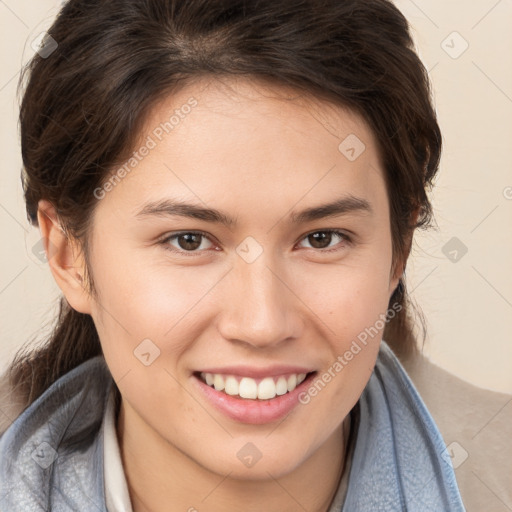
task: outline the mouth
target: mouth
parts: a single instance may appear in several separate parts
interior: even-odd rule
[[[234,421],[245,424],[261,425],[278,421],[290,414],[301,404],[299,397],[309,386],[318,371],[309,371],[303,367],[275,367],[265,369],[244,367],[212,368],[194,372],[192,377],[196,384],[198,392],[207,406],[211,406],[224,415]]]
[[[216,373],[195,372],[194,376],[209,387],[220,393],[244,400],[257,401],[268,401],[293,392],[299,386],[303,383],[312,379],[317,372],[313,371],[308,373],[291,373],[260,378],[253,378],[245,376],[235,375],[228,375]]]

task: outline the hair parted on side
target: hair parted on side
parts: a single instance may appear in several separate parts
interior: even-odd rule
[[[79,242],[87,263],[88,235],[97,199],[93,191],[107,179],[111,170],[127,158],[153,105],[200,77],[255,77],[353,110],[364,118],[375,135],[382,159],[389,201],[394,268],[405,269],[414,230],[431,225],[432,209],[427,194],[437,172],[441,153],[441,135],[434,110],[427,71],[416,54],[407,21],[389,0],[68,0],[48,32],[59,46],[46,59],[36,54],[23,70],[18,87],[21,95],[20,121],[23,168],[22,179],[28,218],[36,226],[38,201],[45,198],[54,205],[66,234]],[[91,317],[73,310],[62,297],[58,320],[47,342],[36,350],[20,349],[9,368],[10,381],[30,404],[61,376],[89,358],[102,353],[99,337]],[[386,324],[383,337],[398,355],[405,358],[416,350],[415,324],[403,279],[389,301],[399,312]],[[94,295],[94,277],[89,266],[86,278]]]

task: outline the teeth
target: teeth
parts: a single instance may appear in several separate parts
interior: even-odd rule
[[[287,383],[288,391],[292,391],[296,388],[297,384],[297,376],[294,374],[292,374],[288,379]]]
[[[214,387],[217,391],[221,391],[223,390],[225,386],[224,383],[224,379],[221,375],[217,374],[214,376],[213,377],[213,383]],[[211,379],[212,375],[210,374],[209,374]]]
[[[239,391],[239,385],[235,377],[229,376],[225,381],[225,388],[224,390],[227,394],[232,395],[238,395]]]
[[[227,394],[233,396],[237,395],[246,399],[253,399],[268,400],[292,391],[301,383],[305,380],[307,374],[292,374],[287,378],[283,376],[278,377],[277,381],[271,377],[267,377],[261,380],[258,385],[255,379],[247,377],[240,378],[240,383],[235,376],[224,376],[220,374],[201,373],[201,377],[209,386],[213,386],[218,391],[223,391]]]
[[[244,377],[241,380],[239,386],[239,391],[238,393],[240,397],[250,399],[256,399],[258,396],[258,386],[254,379]]]
[[[276,395],[276,385],[274,381],[271,377],[267,377],[262,380],[258,386],[258,399],[273,399]]]
[[[279,378],[276,385],[276,394],[278,395],[282,395],[288,392],[287,384],[287,380],[283,377],[279,377]]]

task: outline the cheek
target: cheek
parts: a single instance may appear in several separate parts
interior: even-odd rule
[[[362,261],[349,264],[341,263],[337,265],[321,265],[311,268],[309,272],[302,272],[302,276],[296,279],[295,284],[297,290],[301,290],[300,297],[309,308],[321,318],[339,340],[345,340],[357,335],[359,331],[374,324],[381,314],[385,312],[388,306],[389,298],[389,282],[390,262],[385,258],[367,258]]]
[[[103,308],[109,312],[113,318],[135,337],[162,337],[172,329],[181,319],[188,318],[198,302],[205,298],[209,291],[222,276],[220,269],[213,270],[206,267],[180,266],[166,261],[160,252],[155,258],[148,258],[143,251],[118,251],[105,249],[96,253],[95,279],[99,293],[99,313]]]
[[[324,287],[322,292],[310,285],[309,294],[311,307],[325,323],[325,340],[329,346],[329,354],[324,367],[317,377],[318,384],[310,387],[305,400],[311,400],[312,410],[318,411],[320,417],[327,406],[332,412],[327,422],[332,428],[336,427],[336,422],[350,410],[359,398],[371,375],[378,353],[383,332],[386,324],[385,317],[388,307],[389,268],[383,266],[376,260],[372,265],[367,261],[365,265],[340,268],[333,274],[332,269],[326,282],[329,286]]]

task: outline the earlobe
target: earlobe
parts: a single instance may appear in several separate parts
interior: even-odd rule
[[[390,301],[391,299],[399,287],[403,286],[405,279],[405,264],[400,263],[392,267],[391,272],[388,292]]]
[[[389,293],[389,299],[390,301],[392,297],[395,292],[400,285],[401,287],[401,280],[405,277],[403,274],[400,276],[394,277],[390,282],[390,286],[388,291]]]
[[[63,228],[60,222],[54,206],[49,201],[41,200],[38,204],[38,211],[37,216],[41,235],[44,241],[47,259],[54,279],[72,308],[81,313],[91,314],[90,299],[85,280],[85,261],[78,242],[70,237]]]
[[[406,249],[404,259],[396,267],[392,266],[389,291],[389,300],[391,298],[399,286],[400,288],[397,290],[403,294],[405,282],[405,272],[406,264],[410,254],[413,238],[415,228],[411,227],[410,235],[407,237],[406,244]],[[419,205],[411,214],[412,226],[415,226],[418,220],[420,209]]]
[[[401,261],[393,261],[390,269],[389,280],[389,287],[388,289],[389,297],[391,297],[395,290],[404,271],[404,267]]]

